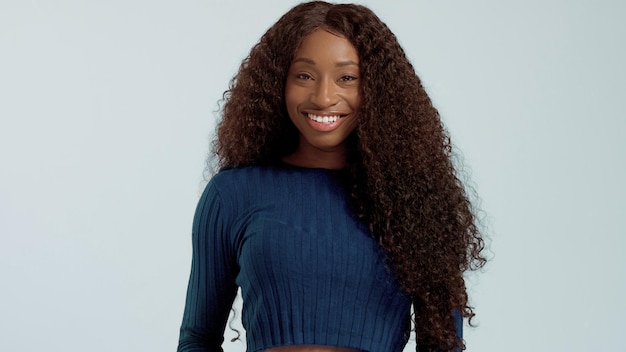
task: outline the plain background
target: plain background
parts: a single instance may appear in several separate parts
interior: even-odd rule
[[[203,170],[219,100],[242,59],[258,39],[295,1],[0,0],[0,351],[173,351],[176,347],[190,265],[190,230],[193,212],[203,184]],[[472,301],[476,308],[478,328],[465,330],[469,351],[625,351],[626,279],[625,243],[626,153],[626,2],[599,0],[370,1],[365,1],[396,33],[442,116],[458,149],[463,153],[467,171],[482,199],[493,258],[482,274],[468,276]],[[244,343],[225,343],[227,351],[244,351]]]

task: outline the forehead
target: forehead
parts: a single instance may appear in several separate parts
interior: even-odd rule
[[[358,53],[355,47],[345,38],[341,36],[324,29],[318,29],[304,37],[294,56],[294,61],[303,58],[311,59],[314,61],[344,61],[348,60],[358,63]]]

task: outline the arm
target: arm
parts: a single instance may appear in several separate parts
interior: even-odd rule
[[[462,313],[455,309],[453,312],[454,322],[455,326],[456,338],[462,340],[463,338],[463,318]],[[453,350],[455,351],[453,352],[461,352],[461,350],[457,348]]]
[[[213,183],[209,183],[198,204],[194,218],[192,234],[192,245],[193,249],[192,264],[183,319],[180,332],[178,352],[214,352],[223,351],[221,347],[225,325],[228,318],[237,289],[235,278],[237,271],[236,258],[232,249],[228,226],[232,212],[223,202]]]

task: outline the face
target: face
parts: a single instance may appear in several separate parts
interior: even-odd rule
[[[286,82],[285,93],[286,106],[290,118],[299,131],[300,135],[299,147],[295,154],[309,158],[320,159],[345,156],[345,141],[357,125],[357,113],[361,99],[359,91],[360,80],[359,75],[359,60],[357,51],[348,40],[319,28],[304,38],[292,61]]]

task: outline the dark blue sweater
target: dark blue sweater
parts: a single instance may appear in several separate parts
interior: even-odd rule
[[[178,351],[221,351],[224,329],[238,286],[241,287],[243,299],[242,323],[247,333],[247,350],[253,352],[286,345],[322,345],[346,347],[373,352],[401,352],[408,339],[410,302],[386,267],[384,253],[348,208],[338,171],[301,168],[283,165],[274,167],[253,167],[223,171],[214,176],[206,188],[198,204],[193,225],[193,261]]]

